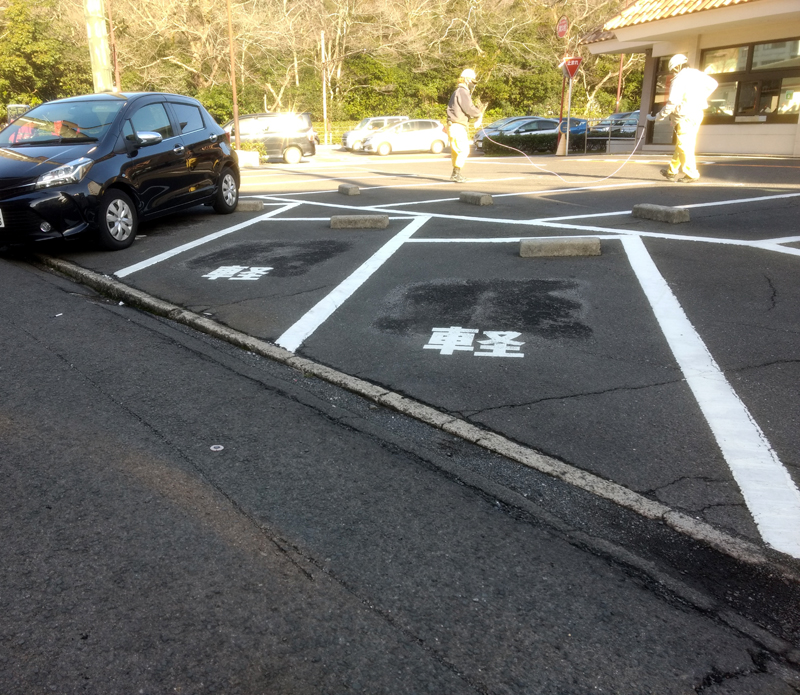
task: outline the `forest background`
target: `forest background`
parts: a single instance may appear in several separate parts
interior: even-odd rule
[[[239,114],[267,111],[309,111],[317,121],[322,119],[322,36],[324,31],[328,120],[351,121],[367,116],[391,114],[440,118],[462,68],[474,67],[480,79],[474,95],[487,107],[488,120],[506,115],[559,115],[562,87],[561,59],[568,55],[584,58],[573,84],[572,115],[596,117],[615,111],[620,63],[619,56],[592,56],[579,40],[619,11],[626,0],[232,0],[232,8]],[[197,97],[221,124],[233,117],[226,3],[222,0],[105,0],[111,11],[122,91],[163,91]],[[0,0],[0,119],[9,103],[34,104],[93,91],[82,0]],[[623,86],[619,111],[638,109],[644,56],[625,56],[622,66]],[[570,18],[569,34],[562,40],[555,31],[561,16]]]

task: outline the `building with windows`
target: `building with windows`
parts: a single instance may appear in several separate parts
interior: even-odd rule
[[[668,120],[651,124],[646,121],[646,114],[657,112],[667,99],[671,77],[667,67],[668,59],[677,52],[687,55],[690,66],[703,70],[717,80],[719,86],[709,99],[709,106],[697,140],[697,151],[709,153],[755,154],[800,156],[800,0],[638,0],[582,40],[593,54],[617,54],[644,53],[646,57],[639,125],[647,129],[644,148],[650,150],[671,149],[672,127]]]

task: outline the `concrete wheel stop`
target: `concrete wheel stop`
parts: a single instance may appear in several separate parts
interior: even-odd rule
[[[673,207],[644,203],[646,204],[638,204],[633,207],[632,214],[634,217],[670,223],[681,223],[690,221],[690,215],[688,209],[677,207]]]
[[[601,255],[600,239],[593,237],[571,238],[556,238],[543,239],[523,239],[520,243],[520,257],[555,257],[578,256],[597,256]]]
[[[253,200],[247,199],[245,200],[239,199],[236,209],[237,212],[258,212],[263,210],[263,201],[259,200]]]
[[[338,189],[338,193],[349,196],[356,195],[360,195],[360,190],[358,186],[353,184],[343,184],[345,183],[339,185]]]
[[[461,191],[459,197],[459,201],[464,203],[481,206],[486,206],[493,205],[493,200],[491,195],[487,193],[476,192],[472,191]]]
[[[387,229],[389,222],[389,215],[341,215],[330,217],[330,228],[335,229]]]

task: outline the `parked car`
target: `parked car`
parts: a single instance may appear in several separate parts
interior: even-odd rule
[[[487,135],[492,136],[500,132],[502,128],[514,122],[519,122],[531,118],[531,116],[513,116],[511,117],[507,117],[497,120],[485,127],[478,130],[473,137],[473,144],[479,149],[481,149],[483,140]]]
[[[239,170],[237,158],[224,131],[196,99],[164,93],[91,94],[44,103],[28,111],[0,132],[0,244],[32,240],[61,239],[92,231],[105,249],[124,249],[133,243],[140,221],[201,204],[211,204],[218,213],[232,213],[238,204]]]
[[[366,139],[362,148],[367,152],[376,152],[384,157],[392,152],[409,151],[429,151],[435,154],[441,153],[444,149],[448,142],[448,137],[441,122],[437,120],[427,119],[415,119],[384,127]]]
[[[342,146],[346,149],[353,151],[358,151],[362,149],[364,140],[377,131],[389,125],[393,125],[400,122],[409,120],[407,116],[382,116],[378,117],[368,117],[363,119],[353,130],[345,132],[342,139]]]
[[[507,125],[502,130],[503,135],[527,135],[543,133],[554,133],[558,132],[559,119],[551,119],[535,117],[524,121],[515,122]]]
[[[615,113],[603,119],[596,124],[588,128],[588,138],[634,138],[637,132],[639,117],[639,110],[631,112],[623,112]]]
[[[259,143],[263,144],[269,157],[279,157],[289,164],[296,164],[304,157],[316,155],[317,134],[312,127],[311,113],[258,113],[239,116],[239,138],[241,143]],[[235,137],[234,122],[230,120],[222,126],[230,135],[232,141]]]
[[[570,117],[569,122],[569,128],[570,136],[577,135],[582,135],[586,132],[588,121],[582,118]],[[562,122],[566,122],[567,121],[566,117],[563,117]],[[566,125],[563,125],[563,131],[566,132]]]

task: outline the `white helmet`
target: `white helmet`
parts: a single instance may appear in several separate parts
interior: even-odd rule
[[[686,65],[688,63],[688,59],[685,55],[681,54],[675,54],[670,60],[668,66],[668,70],[672,71],[679,67]]]
[[[475,72],[472,68],[468,68],[463,70],[460,76],[466,80],[473,82],[477,81],[477,77]]]

